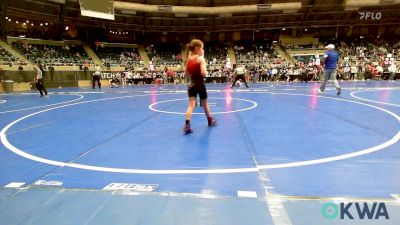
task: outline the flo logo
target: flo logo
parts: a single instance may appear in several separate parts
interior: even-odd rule
[[[360,219],[362,220],[367,219],[371,220],[372,219],[378,220],[379,219],[389,219],[389,215],[385,203],[377,203],[375,202],[370,204],[366,203],[344,203],[336,204],[331,202],[323,205],[322,210],[322,215],[327,219],[331,220],[339,218],[340,219],[349,219],[351,220],[356,219]]]
[[[380,20],[382,17],[382,13],[380,12],[359,12],[360,18],[362,20],[366,20],[370,19],[375,20]]]

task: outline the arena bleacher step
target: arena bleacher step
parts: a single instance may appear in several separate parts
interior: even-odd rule
[[[30,61],[21,54],[12,48],[10,45],[3,41],[0,41],[0,46],[2,47],[11,54],[11,55],[20,60],[25,64],[27,65],[22,67],[24,67],[24,70],[31,70],[32,68],[32,62]],[[20,67],[16,65],[10,70],[18,70],[18,67]]]
[[[229,57],[232,64],[236,64],[236,59],[234,50],[232,46],[230,44],[228,47],[228,57]]]
[[[282,48],[278,43],[276,43],[273,45],[276,51],[286,62],[293,63],[296,61],[284,50]]]
[[[138,45],[138,47],[139,53],[143,61],[145,67],[148,68],[149,66],[149,58],[147,53],[143,45]]]
[[[182,60],[184,63],[186,61],[187,57],[188,50],[185,45],[183,45],[181,50]]]
[[[90,57],[91,57],[94,63],[101,66],[101,67],[103,66],[100,59],[96,53],[95,53],[91,47],[85,44],[84,43],[83,47],[85,51],[88,55]]]

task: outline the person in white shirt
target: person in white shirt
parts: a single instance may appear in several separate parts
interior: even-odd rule
[[[351,69],[351,74],[349,79],[352,80],[356,77],[355,76],[358,72],[358,67],[354,64],[352,65],[350,71]]]
[[[236,82],[241,79],[245,84],[246,87],[249,88],[247,84],[245,76],[246,74],[246,70],[244,66],[242,65],[238,66],[235,70],[234,74],[235,78],[234,83],[233,81],[231,88],[233,88],[234,87]],[[234,67],[236,66],[235,64]]]
[[[350,67],[349,66],[345,66],[344,69],[344,76],[345,78],[349,78],[350,76]]]
[[[135,79],[140,79],[141,77],[139,72],[135,73],[136,74],[132,77]]]
[[[271,78],[272,81],[275,81],[277,77],[278,71],[276,68],[273,68],[271,72],[272,75]]]
[[[298,69],[294,69],[293,74],[296,78],[299,74],[299,70]]]
[[[219,75],[219,71],[218,70],[214,70],[214,71],[211,76],[214,77],[221,77]]]
[[[127,72],[123,72],[122,74],[121,72],[121,76],[120,81],[122,86],[126,86],[127,82]]]
[[[395,63],[396,62],[391,62],[393,63],[389,66],[390,78],[388,79],[392,80],[396,80],[396,77],[397,67]]]
[[[95,71],[93,75],[92,84],[92,88],[95,89],[95,83],[97,82],[99,90],[101,87],[100,77],[101,75],[101,67],[99,65],[95,65]]]
[[[129,69],[126,73],[126,79],[129,86],[132,85],[133,81],[132,82],[133,76],[131,69],[130,71]]]
[[[380,78],[381,76],[382,78],[383,72],[383,67],[380,65],[379,64],[376,68]]]
[[[37,89],[40,93],[40,97],[43,97],[43,91],[47,97],[48,94],[47,91],[44,85],[43,78],[43,69],[41,65],[40,68],[37,65],[33,65],[33,68],[36,74],[34,80]]]
[[[294,73],[292,68],[291,68],[287,71],[286,75],[286,79],[287,77],[286,82],[290,82],[291,78],[291,75],[292,77]]]

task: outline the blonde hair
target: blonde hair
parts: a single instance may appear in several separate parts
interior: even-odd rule
[[[196,47],[198,47],[202,48],[204,45],[204,44],[201,40],[197,39],[193,39],[188,45],[187,43],[187,49],[192,52],[193,52]]]

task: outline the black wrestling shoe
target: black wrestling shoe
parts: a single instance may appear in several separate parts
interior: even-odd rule
[[[183,131],[185,135],[188,134],[192,133],[193,131],[190,126],[190,124],[185,124],[183,128]]]
[[[341,87],[337,88],[337,95],[340,95],[341,93]]]

